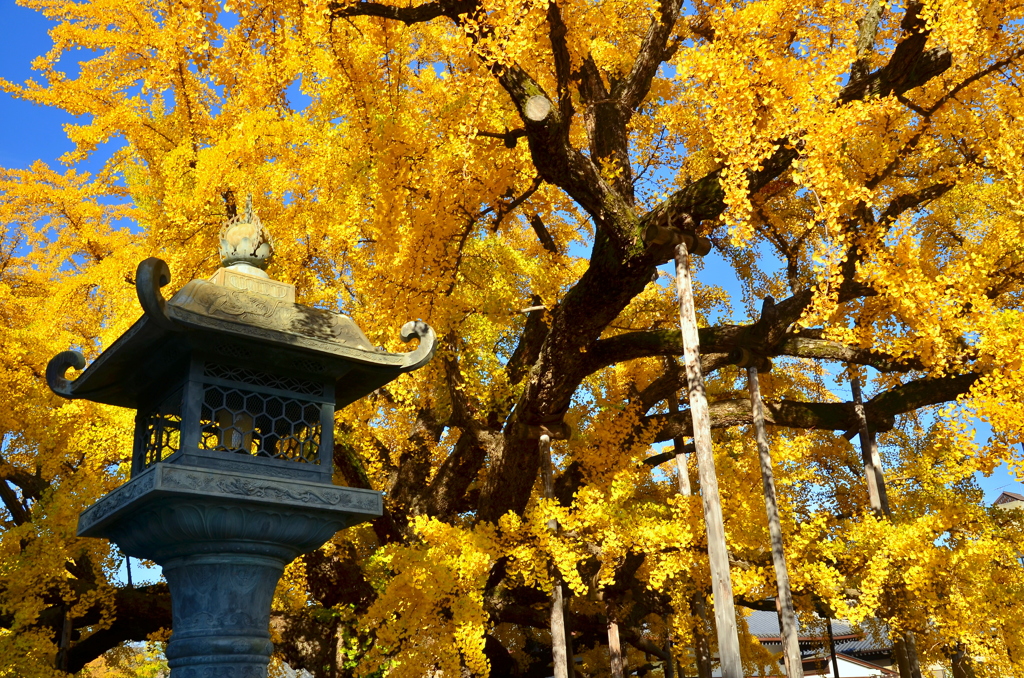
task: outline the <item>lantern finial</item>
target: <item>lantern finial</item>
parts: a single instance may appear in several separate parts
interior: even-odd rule
[[[233,267],[251,275],[266,277],[265,271],[273,254],[272,240],[253,210],[251,193],[246,200],[244,215],[237,215],[226,222],[220,233],[220,253],[223,267]]]

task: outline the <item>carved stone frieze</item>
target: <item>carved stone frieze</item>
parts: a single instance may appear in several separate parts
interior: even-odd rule
[[[155,474],[148,471],[136,477],[132,481],[113,490],[87,509],[80,515],[78,529],[80,534],[134,500],[153,489],[155,485]]]
[[[381,515],[382,503],[380,493],[360,489],[325,485],[321,483],[270,477],[164,463],[157,463],[135,478],[102,498],[81,514],[78,535],[107,537],[122,545],[126,552],[155,559],[156,553],[144,554],[152,537],[159,534],[159,544],[167,546],[183,540],[238,539],[258,538],[262,534],[275,543],[285,543],[298,553],[327,529],[326,540],[335,530]],[[127,517],[137,526],[146,523],[145,528],[125,532],[117,526]]]
[[[182,467],[168,467],[162,470],[160,478],[161,487],[191,490],[205,494],[218,494],[268,499],[279,502],[316,506],[349,508],[370,513],[378,512],[382,504],[379,493],[357,492],[349,488],[330,487],[311,483],[307,485],[288,480],[270,479]]]

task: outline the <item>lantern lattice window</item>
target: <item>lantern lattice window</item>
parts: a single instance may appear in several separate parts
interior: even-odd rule
[[[217,378],[219,383],[204,383],[200,419],[200,449],[244,454],[296,462],[319,464],[321,435],[321,405],[316,402],[263,391],[271,389],[319,395],[324,390],[321,384],[244,369],[207,363],[205,374]],[[242,383],[264,388],[259,391],[243,388]],[[238,385],[227,385],[222,381],[232,381]]]
[[[139,427],[143,435],[142,447],[143,465],[147,467],[154,463],[161,461],[178,451],[181,447],[181,430],[182,418],[181,414],[182,392],[179,388],[145,416],[145,428]]]

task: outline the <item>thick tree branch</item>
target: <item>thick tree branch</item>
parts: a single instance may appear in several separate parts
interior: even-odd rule
[[[38,500],[44,491],[49,488],[49,483],[39,475],[38,468],[36,473],[30,473],[15,466],[0,456],[0,479],[9,481],[18,487],[25,498]]]
[[[852,78],[840,93],[840,102],[846,103],[872,96],[884,97],[893,94],[900,95],[923,84],[947,70],[952,64],[952,55],[944,48],[925,49],[929,34],[920,15],[924,4],[920,2],[910,2],[901,24],[905,37],[895,48],[886,66],[857,79]]]
[[[724,325],[698,329],[702,355],[727,354],[735,348],[742,347],[764,356],[775,355],[773,348],[775,344],[783,339],[790,327],[800,316],[811,300],[813,294],[808,290],[804,290],[774,305],[774,310],[770,317],[763,317],[755,323],[748,325]],[[644,357],[682,355],[683,348],[679,329],[660,329],[625,333],[597,341],[588,353],[588,375],[609,365]]]
[[[129,641],[144,641],[152,634],[171,627],[171,600],[166,584],[155,584],[141,587],[115,589],[114,598],[114,616],[108,628],[97,630],[72,643],[68,653],[68,670],[73,673],[80,671],[84,666],[109,650]],[[99,608],[95,608],[83,617],[74,619],[76,629],[83,629],[98,624],[101,620]],[[51,626],[55,635],[59,633],[62,616],[55,614]]]
[[[612,96],[619,101],[624,109],[631,110],[638,108],[650,91],[651,83],[663,60],[669,39],[679,16],[681,0],[662,0],[659,6],[661,12],[657,18],[652,18],[630,72],[626,78],[613,88]]]
[[[864,405],[873,430],[882,431],[891,429],[897,415],[932,405],[951,401],[966,393],[981,375],[968,374],[916,380],[877,395]],[[859,424],[853,403],[820,403],[784,400],[777,402],[764,402],[766,423],[793,428],[845,431],[854,429]],[[660,442],[679,437],[692,435],[692,421],[688,410],[673,414],[656,414],[641,420],[641,426],[655,426],[655,441]],[[712,428],[724,428],[751,423],[749,399],[733,399],[709,404]]]
[[[478,8],[477,0],[441,0],[437,2],[429,2],[418,5],[401,7],[374,2],[365,2],[361,1],[349,3],[337,2],[332,3],[328,6],[332,17],[336,18],[362,16],[368,16],[384,18],[399,21],[407,25],[426,22],[442,16],[454,18],[461,14],[470,14]]]
[[[411,446],[401,457],[396,478],[390,492],[390,498],[395,517],[407,518],[423,512],[422,499],[422,489],[426,487],[431,465],[431,454],[441,437],[444,428],[442,423],[438,421],[432,409],[423,407],[418,413],[410,438]]]
[[[516,347],[506,366],[506,370],[510,383],[514,385],[520,383],[536,360],[548,331],[548,327],[544,320],[545,310],[536,310],[528,313],[526,322]],[[534,295],[531,300],[532,305],[539,305],[541,301],[540,297]]]
[[[879,221],[887,226],[908,210],[915,209],[925,203],[943,196],[957,185],[951,181],[927,186],[915,192],[899,196],[893,200],[882,214]]]
[[[558,249],[553,237],[538,214],[535,214],[530,217],[530,224],[532,228],[537,236],[539,241],[545,250],[553,254],[558,254]],[[537,302],[534,303],[539,303],[539,297]]]
[[[474,482],[488,455],[489,450],[496,444],[500,434],[477,427],[472,427],[461,434],[452,452],[442,463],[430,484],[423,500],[427,514],[449,520],[457,513],[468,508],[464,500],[470,485]]]
[[[775,348],[773,355],[781,355],[871,366],[881,372],[905,372],[924,369],[922,363],[917,359],[899,360],[884,353],[827,340],[795,336],[785,340]]]
[[[31,511],[21,502],[16,493],[10,486],[6,480],[0,480],[0,500],[10,515],[13,522],[17,525],[23,525],[31,520]]]
[[[858,33],[856,43],[856,60],[851,68],[850,81],[856,81],[862,79],[869,73],[869,56],[873,51],[879,23],[884,10],[881,0],[870,0],[869,6],[864,15],[858,22]]]
[[[346,486],[367,489],[374,489],[356,451],[349,445],[337,441],[334,448],[333,459],[335,473],[341,476]],[[383,545],[402,541],[402,534],[388,506],[384,504],[382,516],[370,521],[379,543]]]
[[[548,3],[547,15],[549,26],[549,35],[551,43],[555,69],[559,112],[564,121],[569,124],[574,114],[574,109],[571,94],[569,87],[572,76],[571,71],[571,59],[566,39],[568,29],[564,22],[557,2],[553,0]]]

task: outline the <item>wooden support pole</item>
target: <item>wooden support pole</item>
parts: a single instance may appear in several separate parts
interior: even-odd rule
[[[788,678],[804,678],[798,636],[798,630],[783,544],[783,539],[772,466],[772,461],[765,428],[763,406],[760,393],[757,366],[747,367],[748,390],[750,398],[761,473],[764,498],[769,527],[773,563],[776,577],[785,666]]]
[[[557,566],[552,565],[551,569],[552,585],[552,596],[550,618],[550,627],[554,673],[554,678],[570,678],[569,658],[567,656],[567,645],[565,627],[564,610],[563,581]],[[544,497],[551,500],[554,496],[553,465],[551,459],[550,444],[551,439],[549,433],[541,433],[539,441],[544,488]],[[557,520],[551,519],[546,526],[553,531],[557,531],[558,527]]]
[[[875,436],[869,425],[864,406],[860,380],[855,378],[850,382],[860,430],[859,435],[861,443],[863,464],[868,490],[871,509],[875,515],[891,520],[892,516],[886,488],[880,456]],[[901,678],[922,678],[916,646],[916,640],[912,632],[905,632],[901,638],[897,640],[894,647]]]
[[[673,442],[675,459],[677,467],[677,481],[678,493],[683,496],[692,496],[692,489],[687,464],[686,456],[684,451],[685,447],[684,441],[682,437],[674,437]],[[678,397],[674,390],[667,398],[668,414],[678,414]],[[666,364],[670,370],[674,372],[678,368],[673,359],[666,359]]]
[[[670,634],[666,632],[666,638],[664,648],[668,658],[663,664],[663,678],[675,678],[676,675],[675,660],[673,653],[673,645]]]
[[[70,612],[70,603],[65,603],[62,608],[63,612],[62,623],[62,628],[58,645],[58,651],[56,656],[55,667],[61,671],[68,672],[70,642],[73,628]]]
[[[699,591],[691,600],[691,606],[696,616],[693,629],[694,641],[694,656],[697,673],[697,678],[712,678],[712,659],[706,629],[710,627],[707,611],[703,595]],[[684,448],[683,438],[673,438],[678,474],[677,480],[679,495],[688,497],[693,495]],[[669,411],[672,415],[678,412],[678,399],[673,391],[667,402]],[[683,673],[681,666],[679,673]]]
[[[923,678],[919,661],[919,657],[916,644],[916,636],[911,632],[905,632],[903,635],[906,647],[910,668],[911,678]]]
[[[676,281],[679,298],[679,316],[684,352],[684,361],[689,389],[689,403],[692,417],[701,493],[707,532],[709,558],[722,678],[743,678],[735,611],[724,526],[711,440],[709,413],[700,363],[698,330],[689,267],[689,256],[685,241],[675,246]]]
[[[863,402],[859,379],[852,379],[851,384],[855,407],[855,413],[858,419],[862,452],[862,459],[869,495],[869,500],[872,510],[876,515],[891,518],[891,514],[885,486],[880,457],[874,435],[870,430]]]
[[[894,653],[898,672],[901,678],[910,678],[912,674],[905,644],[902,638],[897,637],[894,643],[893,652]]]

